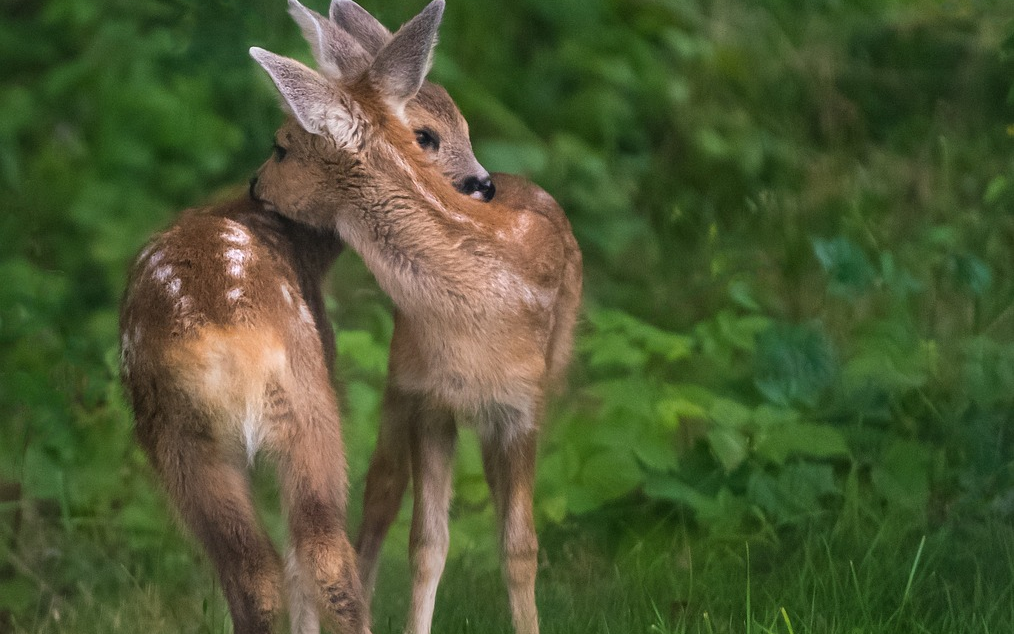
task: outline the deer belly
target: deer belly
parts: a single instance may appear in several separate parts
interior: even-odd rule
[[[426,394],[460,412],[477,412],[494,405],[527,410],[535,396],[540,392],[546,369],[544,356],[519,346],[505,347],[473,337],[463,341],[446,336],[443,340],[427,342],[416,340],[414,345],[397,345],[392,348],[391,378],[402,389],[410,392]]]

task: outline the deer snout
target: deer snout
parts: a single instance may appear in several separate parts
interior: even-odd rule
[[[490,177],[487,175],[481,178],[476,176],[470,176],[457,183],[456,188],[462,193],[468,195],[475,199],[488,202],[495,196],[495,186]]]

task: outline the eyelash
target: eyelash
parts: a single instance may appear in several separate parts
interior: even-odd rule
[[[425,129],[415,130],[416,142],[424,149],[431,149],[435,151],[439,149],[440,142],[438,136],[430,130]]]

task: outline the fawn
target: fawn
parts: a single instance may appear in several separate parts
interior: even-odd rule
[[[368,630],[368,610],[364,608],[354,553],[345,535],[346,473],[337,402],[330,382],[335,355],[333,330],[324,311],[321,283],[343,246],[333,229],[301,225],[248,196],[208,208],[188,210],[169,229],[153,237],[135,261],[121,307],[121,377],[135,414],[137,438],[185,524],[203,544],[217,570],[237,634],[272,632],[287,590],[292,633],[319,632],[318,612],[338,631],[357,634]],[[404,106],[405,121],[415,131],[422,158],[462,193],[484,200],[493,194],[489,174],[474,160],[464,119],[443,88],[427,83]],[[292,543],[284,564],[257,520],[246,465],[260,449],[276,460]],[[367,67],[371,57],[354,42],[342,54],[342,64]],[[333,51],[316,49],[321,65],[327,67]],[[289,9],[304,23],[306,9],[295,3]],[[321,29],[340,30],[322,19]],[[440,138],[439,147],[424,141]],[[284,158],[276,147],[274,161]],[[337,174],[339,181],[354,176]]]
[[[497,176],[498,196],[486,205],[461,197],[427,161],[404,117],[404,104],[416,94],[428,69],[444,1],[435,0],[393,36],[359,37],[377,55],[364,71],[355,60],[348,66],[335,54],[335,68],[325,75],[256,47],[250,53],[270,75],[292,115],[275,136],[280,155],[262,165],[252,192],[265,206],[304,225],[336,233],[359,254],[397,308],[379,442],[368,473],[364,517],[358,543],[360,573],[368,598],[375,579],[378,552],[411,475],[414,499],[410,545],[413,580],[408,632],[429,633],[437,585],[446,560],[453,452],[458,422],[475,425],[500,527],[501,556],[515,630],[527,634],[539,631],[534,594],[538,550],[532,511],[536,438],[547,391],[561,375],[569,359],[581,288],[581,255],[565,215],[548,194],[520,178]],[[353,32],[369,22],[360,8],[347,0],[332,5],[331,18]],[[349,33],[321,28],[319,49],[341,52],[351,47]]]

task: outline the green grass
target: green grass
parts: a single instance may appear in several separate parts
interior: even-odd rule
[[[925,534],[883,527],[859,532],[830,528],[749,541],[696,538],[670,520],[648,527],[607,529],[599,517],[544,533],[538,597],[543,633],[735,633],[842,634],[888,632],[949,634],[1010,632],[1014,624],[1014,526],[972,523],[935,529]],[[130,536],[121,529],[98,526],[54,527],[19,539],[18,548],[4,550],[7,565],[15,567],[34,585],[36,599],[12,616],[12,633],[166,632],[222,633],[231,631],[225,606],[205,560],[169,522],[161,535]],[[439,595],[433,631],[493,634],[510,631],[506,596],[488,544],[449,560]],[[409,578],[402,540],[397,534],[385,553],[374,611],[374,634],[400,633],[407,607]],[[40,560],[34,564],[24,557],[29,553]]]

